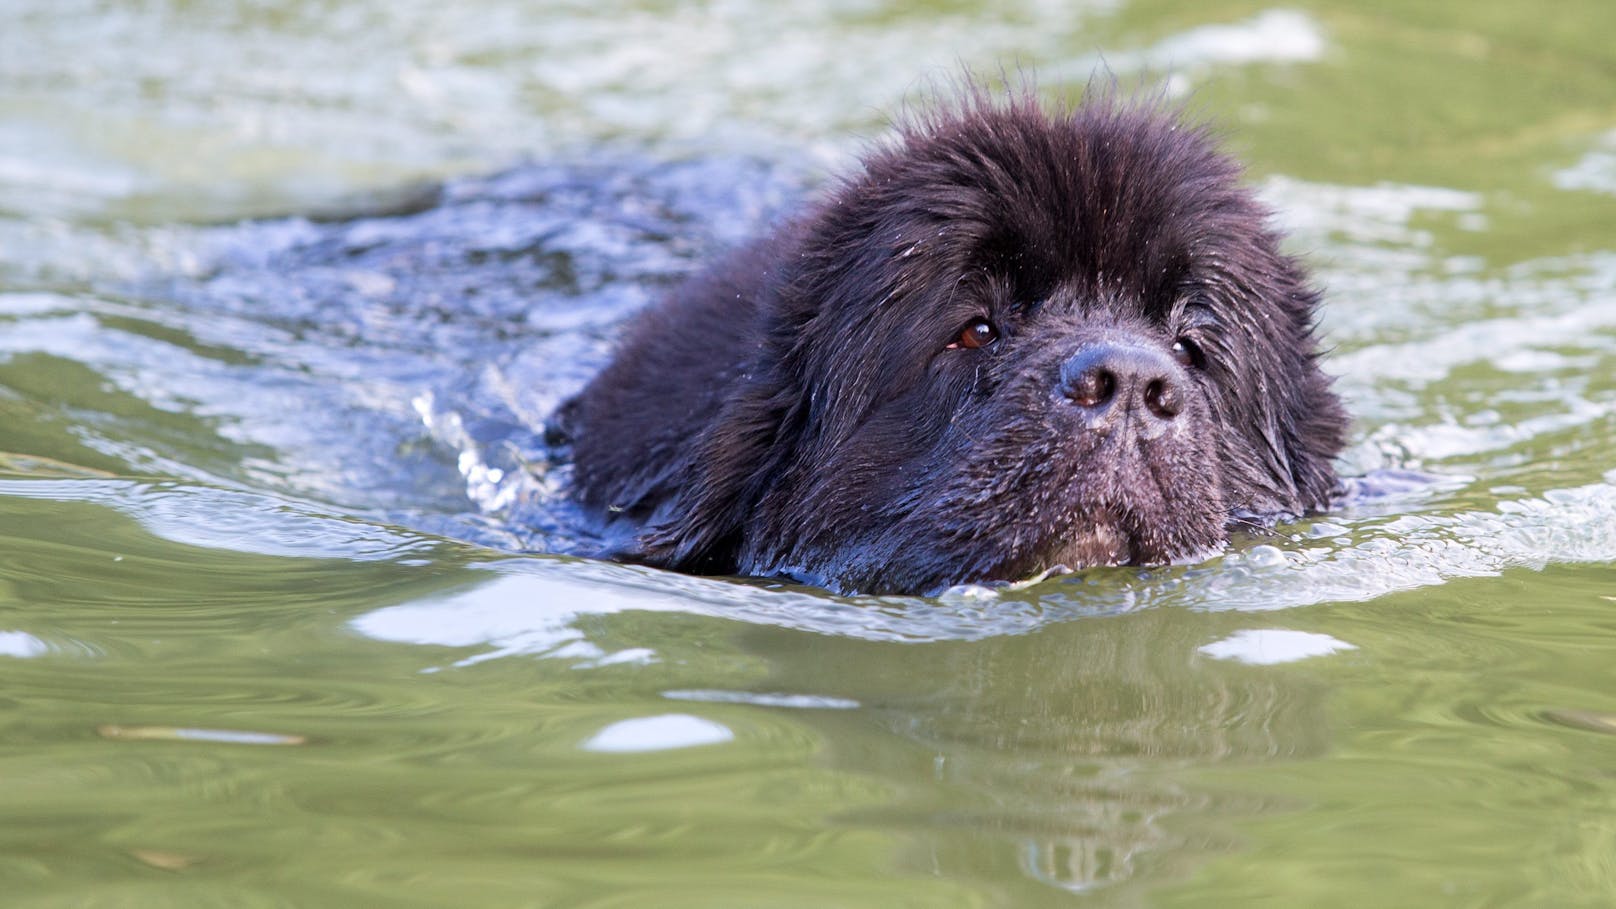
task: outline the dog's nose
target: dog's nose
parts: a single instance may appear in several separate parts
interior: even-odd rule
[[[1167,352],[1148,347],[1102,342],[1086,346],[1062,364],[1059,378],[1061,394],[1076,405],[1098,416],[1114,410],[1118,413],[1133,411],[1148,420],[1165,422],[1174,419],[1182,409],[1182,370]]]

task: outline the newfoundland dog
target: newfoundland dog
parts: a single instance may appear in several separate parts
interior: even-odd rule
[[[1326,507],[1338,483],[1331,464],[1343,443],[1346,415],[1320,367],[1312,325],[1319,296],[1299,263],[1283,253],[1265,212],[1205,130],[1156,105],[1093,97],[1074,109],[1051,111],[1025,95],[999,100],[978,95],[912,120],[800,217],[713,265],[636,318],[611,363],[559,414],[575,458],[575,495],[604,522],[609,557],[692,572],[787,576],[842,592],[932,592],[957,583],[1021,579],[1057,567],[1158,564],[1197,559],[1224,547],[1230,530]]]

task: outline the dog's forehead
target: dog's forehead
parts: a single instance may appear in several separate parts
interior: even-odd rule
[[[920,218],[893,234],[895,254],[910,255],[928,246],[949,257],[968,259],[961,265],[1033,272],[1036,281],[1127,286],[1141,292],[1183,270],[1210,241],[1258,234],[1263,220],[1238,184],[1238,171],[1201,130],[1185,127],[1174,116],[1146,108],[1094,107],[1061,117],[1015,107],[907,133],[903,144],[873,164],[868,173],[874,186],[902,193]]]

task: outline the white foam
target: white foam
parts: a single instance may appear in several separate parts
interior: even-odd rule
[[[1143,53],[1143,58],[1153,67],[1179,67],[1191,65],[1308,62],[1319,59],[1325,51],[1326,43],[1322,30],[1311,17],[1297,10],[1274,9],[1262,12],[1248,20],[1239,23],[1201,26],[1161,41]]]
[[[1282,64],[1313,62],[1323,57],[1328,45],[1322,28],[1306,13],[1287,9],[1271,9],[1239,22],[1198,26],[1166,38],[1148,47],[1079,57],[1060,64],[1041,67],[1045,80],[1084,82],[1096,73],[1148,72],[1172,74],[1165,82],[1169,91],[1176,95],[1189,90],[1191,74],[1202,74],[1215,67],[1248,65],[1261,63]]]
[[[1556,187],[1567,190],[1581,190],[1616,195],[1616,129],[1602,136],[1595,146],[1574,164],[1553,174],[1552,181]]]

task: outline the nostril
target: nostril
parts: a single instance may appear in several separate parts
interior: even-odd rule
[[[1115,392],[1116,382],[1115,376],[1108,370],[1097,366],[1084,371],[1067,385],[1066,394],[1072,402],[1082,407],[1093,408],[1099,407],[1109,402]]]
[[[1176,386],[1163,377],[1148,381],[1144,393],[1144,404],[1154,415],[1165,420],[1175,418],[1181,410],[1181,404]]]

